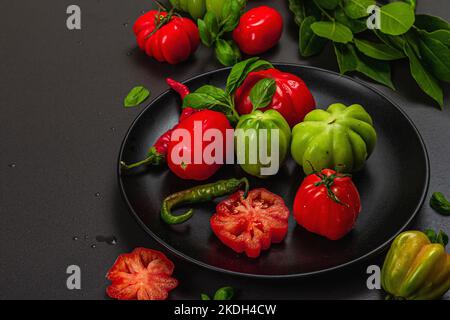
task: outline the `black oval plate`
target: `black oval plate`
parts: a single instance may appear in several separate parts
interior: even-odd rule
[[[208,218],[215,212],[215,203],[196,205],[194,218],[182,225],[168,226],[159,219],[160,204],[167,195],[200,184],[179,179],[166,168],[150,168],[131,173],[119,173],[120,187],[125,200],[134,215],[147,232],[172,252],[194,263],[214,270],[248,276],[263,277],[293,277],[309,275],[335,269],[360,260],[380,250],[405,228],[419,210],[427,191],[429,178],[429,161],[423,141],[411,120],[394,104],[375,90],[357,81],[333,72],[311,67],[283,64],[278,64],[277,68],[300,76],[307,83],[315,98],[318,106],[325,108],[332,103],[339,102],[349,105],[355,103],[363,105],[373,118],[379,138],[377,147],[362,171],[354,175],[354,180],[360,192],[363,208],[353,231],[339,241],[331,241],[308,232],[297,225],[291,215],[288,235],[283,243],[274,245],[257,259],[251,259],[242,254],[237,254],[220,242],[211,231]],[[120,158],[127,162],[133,162],[144,158],[148,149],[159,136],[176,123],[180,112],[180,100],[174,92],[169,91],[156,98],[134,121],[125,138],[120,153]],[[303,171],[289,158],[275,177],[265,180],[250,177],[251,188],[264,187],[284,198],[287,205],[291,209],[296,191],[304,177]],[[230,69],[221,69],[187,80],[186,84],[193,90],[205,84],[224,87]],[[224,178],[241,177],[245,173],[237,166],[224,166],[209,182]]]

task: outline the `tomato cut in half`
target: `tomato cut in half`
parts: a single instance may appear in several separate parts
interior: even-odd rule
[[[262,250],[266,250],[270,247],[271,243],[280,243],[285,237],[288,230],[288,219],[290,213],[283,200],[280,196],[274,194],[265,189],[261,188],[250,191],[246,199],[243,198],[244,192],[238,191],[225,200],[219,203],[216,208],[216,213],[211,217],[210,221],[211,227],[216,236],[227,246],[239,253],[245,252],[248,257],[255,258],[259,256]]]
[[[120,255],[114,264],[108,272],[106,277],[113,283],[107,287],[106,292],[109,297],[121,300],[166,300],[169,292],[178,286],[178,281],[171,277],[174,269],[174,265],[162,252],[144,248],[136,248],[130,253]]]

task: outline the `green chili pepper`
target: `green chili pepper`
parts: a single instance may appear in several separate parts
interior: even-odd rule
[[[430,206],[439,213],[443,215],[450,215],[450,203],[441,192],[434,192],[430,200]]]
[[[167,197],[163,202],[161,209],[161,219],[168,224],[180,224],[190,219],[193,215],[193,209],[189,209],[184,213],[180,215],[174,216],[171,211],[172,208],[185,204],[190,204],[206,202],[222,196],[230,194],[238,190],[243,186],[245,187],[244,198],[246,198],[249,190],[249,183],[247,178],[237,179],[233,178],[233,179],[224,180],[216,181],[218,182],[198,186],[182,191],[178,192]]]

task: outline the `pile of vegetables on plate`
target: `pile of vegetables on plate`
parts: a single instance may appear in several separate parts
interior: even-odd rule
[[[166,164],[171,172],[181,179],[203,181],[211,178],[230,159],[244,155],[238,163],[246,174],[263,179],[277,172],[269,173],[270,163],[261,158],[260,148],[271,151],[272,140],[277,139],[277,161],[281,165],[289,155],[304,169],[305,177],[297,192],[293,205],[293,216],[298,224],[310,232],[334,241],[344,237],[352,230],[361,211],[360,196],[350,174],[362,169],[377,145],[377,135],[372,118],[362,105],[335,103],[325,109],[317,109],[313,95],[299,76],[278,70],[269,62],[255,57],[241,61],[241,51],[248,55],[256,55],[273,47],[279,40],[283,27],[282,18],[276,10],[263,6],[244,12],[246,0],[170,0],[173,8],[169,10],[160,5],[160,9],[147,12],[136,21],[134,28],[139,47],[155,59],[173,64],[186,60],[201,44],[215,48],[216,57],[223,65],[233,65],[224,88],[205,85],[192,92],[183,84],[169,78],[166,83],[181,96],[182,110],[178,123],[165,133],[151,146],[145,159],[131,164],[121,162],[121,169],[125,171],[144,166],[159,166]],[[300,28],[300,51],[305,57],[321,52],[325,38],[333,40],[341,72],[358,71],[391,87],[389,65],[376,60],[390,60],[409,57],[413,75],[424,90],[442,104],[442,96],[430,71],[439,78],[447,61],[434,60],[429,53],[429,45],[441,46],[448,28],[436,17],[418,16],[414,27],[413,1],[407,1],[408,10],[401,18],[402,25],[382,24],[381,32],[374,32],[382,42],[378,43],[353,36],[367,30],[364,19],[368,14],[360,8],[369,5],[372,0],[291,0],[290,4]],[[179,215],[172,211],[187,205],[221,199],[210,219],[211,232],[228,248],[254,259],[275,244],[282,242],[288,233],[290,211],[281,197],[264,188],[251,189],[247,177],[234,177],[200,185],[167,196],[161,204],[160,216],[163,222],[170,225],[185,223],[194,215],[194,209],[188,209]],[[393,243],[382,269],[382,287],[395,299],[438,299],[450,288],[450,255],[444,251],[449,237],[429,231],[425,232],[410,231],[400,234]],[[140,248],[120,256],[106,276],[112,283],[106,291],[110,297],[121,299],[165,299],[179,282],[171,276],[175,265],[163,254],[154,250]],[[225,137],[227,130],[235,129],[247,134],[244,143],[234,143],[234,150],[229,151],[224,140],[220,162],[194,161],[195,131],[200,122],[202,131],[213,129]],[[441,193],[432,198],[432,207],[448,215],[449,203]],[[233,288],[226,287],[218,290],[213,299],[231,299]],[[398,3],[382,7],[383,14],[395,20]],[[264,129],[276,129],[277,136],[270,135],[262,144],[257,133]],[[186,153],[192,161],[174,161],[173,155]],[[178,128],[190,133],[190,139],[178,139]],[[176,10],[186,12],[197,20],[197,26],[192,20],[180,16]],[[210,147],[213,141],[201,141],[201,154]],[[135,95],[149,95],[137,87]],[[429,66],[429,71],[421,66],[421,60]],[[253,156],[257,159],[253,164],[248,159]],[[137,99],[132,94],[130,105]],[[206,294],[201,299],[210,299]]]
[[[403,0],[391,2],[378,7],[376,0],[288,0],[290,8],[295,16],[295,20],[299,27],[299,50],[302,57],[309,57],[320,53],[328,41],[332,42],[341,74],[358,72],[390,88],[394,88],[391,78],[390,61],[405,59],[409,60],[411,74],[421,89],[443,108],[443,93],[439,81],[450,82],[450,24],[441,18],[425,14],[415,14],[416,0]]]

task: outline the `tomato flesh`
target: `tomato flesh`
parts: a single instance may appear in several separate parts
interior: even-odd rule
[[[114,264],[108,272],[106,277],[113,283],[107,287],[106,292],[109,297],[121,300],[166,300],[170,291],[177,287],[178,281],[171,277],[174,269],[174,264],[162,253],[154,250],[142,248],[136,248],[133,252],[120,255]]]
[[[250,191],[246,199],[243,198],[244,192],[240,191],[236,192],[227,199],[219,203],[216,208],[216,212],[210,219],[211,228],[218,238],[227,246],[239,253],[245,252],[248,257],[255,258],[259,256],[262,250],[266,250],[270,247],[271,243],[279,243],[285,238],[288,228],[289,209],[286,207],[282,198],[262,188]]]

